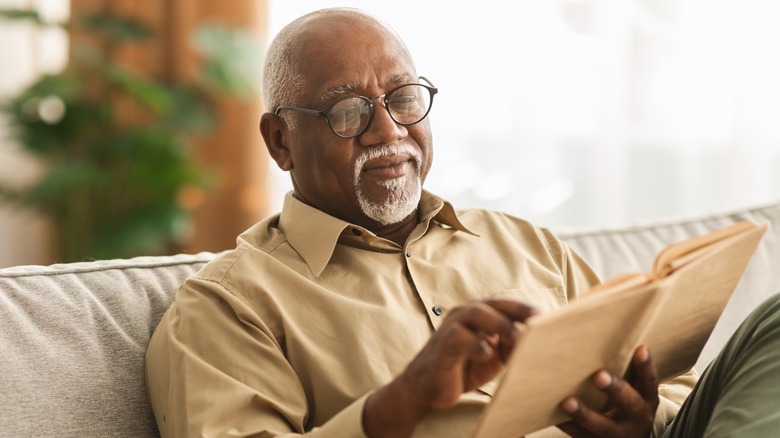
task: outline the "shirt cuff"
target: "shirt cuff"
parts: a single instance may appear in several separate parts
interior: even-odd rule
[[[331,437],[336,436],[346,438],[367,438],[363,428],[362,420],[365,403],[371,392],[369,392],[356,400],[341,411],[321,426],[311,431],[311,436]]]
[[[674,419],[679,410],[680,405],[662,396],[659,399],[659,404],[657,409],[652,433],[650,437],[658,437],[662,436],[665,430]]]

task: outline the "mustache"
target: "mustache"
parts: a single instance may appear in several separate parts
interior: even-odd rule
[[[357,184],[360,175],[366,162],[370,160],[382,157],[395,155],[406,154],[410,155],[412,158],[416,169],[419,173],[422,159],[420,151],[408,144],[392,144],[370,148],[363,151],[358,157],[355,164],[355,184]]]

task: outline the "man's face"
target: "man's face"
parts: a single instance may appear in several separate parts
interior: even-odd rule
[[[416,211],[422,184],[430,168],[432,155],[430,126],[427,119],[413,126],[402,126],[393,121],[380,100],[375,98],[373,116],[367,129],[357,137],[347,139],[337,136],[329,127],[326,118],[297,113],[296,129],[290,131],[288,144],[292,160],[291,173],[296,196],[303,201],[333,216],[373,229],[400,222]],[[314,32],[306,32],[296,48],[306,85],[300,102],[295,105],[320,110],[344,95],[380,96],[405,83],[418,83],[413,65],[405,50],[383,30],[369,23],[346,19],[332,22],[325,28],[314,28]]]

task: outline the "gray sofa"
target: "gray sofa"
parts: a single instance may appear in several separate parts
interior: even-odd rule
[[[157,436],[157,429],[145,395],[143,359],[149,337],[181,281],[215,256],[210,253],[40,266],[20,266],[0,270],[0,436],[141,437]],[[605,278],[621,273],[648,269],[656,252],[664,245],[745,219],[761,222],[771,222],[771,226],[697,364],[697,369],[703,369],[743,318],[763,299],[780,289],[780,203],[709,216],[650,224],[628,228],[585,231],[558,231],[559,235],[583,256]]]

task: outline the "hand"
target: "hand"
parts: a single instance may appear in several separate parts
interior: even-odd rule
[[[593,381],[596,387],[608,395],[610,408],[604,413],[593,410],[574,397],[567,398],[561,404],[561,408],[573,417],[573,421],[558,425],[560,429],[574,437],[649,437],[652,429],[656,410],[659,404],[657,371],[646,346],[640,346],[634,354],[628,375],[634,375],[630,382],[621,378],[606,370],[600,370],[593,375]]]
[[[532,308],[517,301],[505,299],[497,299],[472,303],[466,306],[455,308],[449,313],[441,326],[419,354],[410,364],[401,377],[409,388],[414,388],[420,399],[421,404],[433,410],[444,410],[454,405],[462,393],[473,390],[497,376],[515,344],[518,333],[514,325],[515,321],[523,322],[535,312]]]
[[[363,419],[364,430],[368,436],[404,436],[410,434],[421,420],[431,411],[447,409],[455,404],[462,393],[473,390],[495,378],[502,368],[518,337],[518,332],[514,326],[514,322],[522,322],[535,313],[534,309],[517,301],[506,299],[494,299],[475,302],[450,310],[440,327],[401,375],[369,397],[364,408]]]

